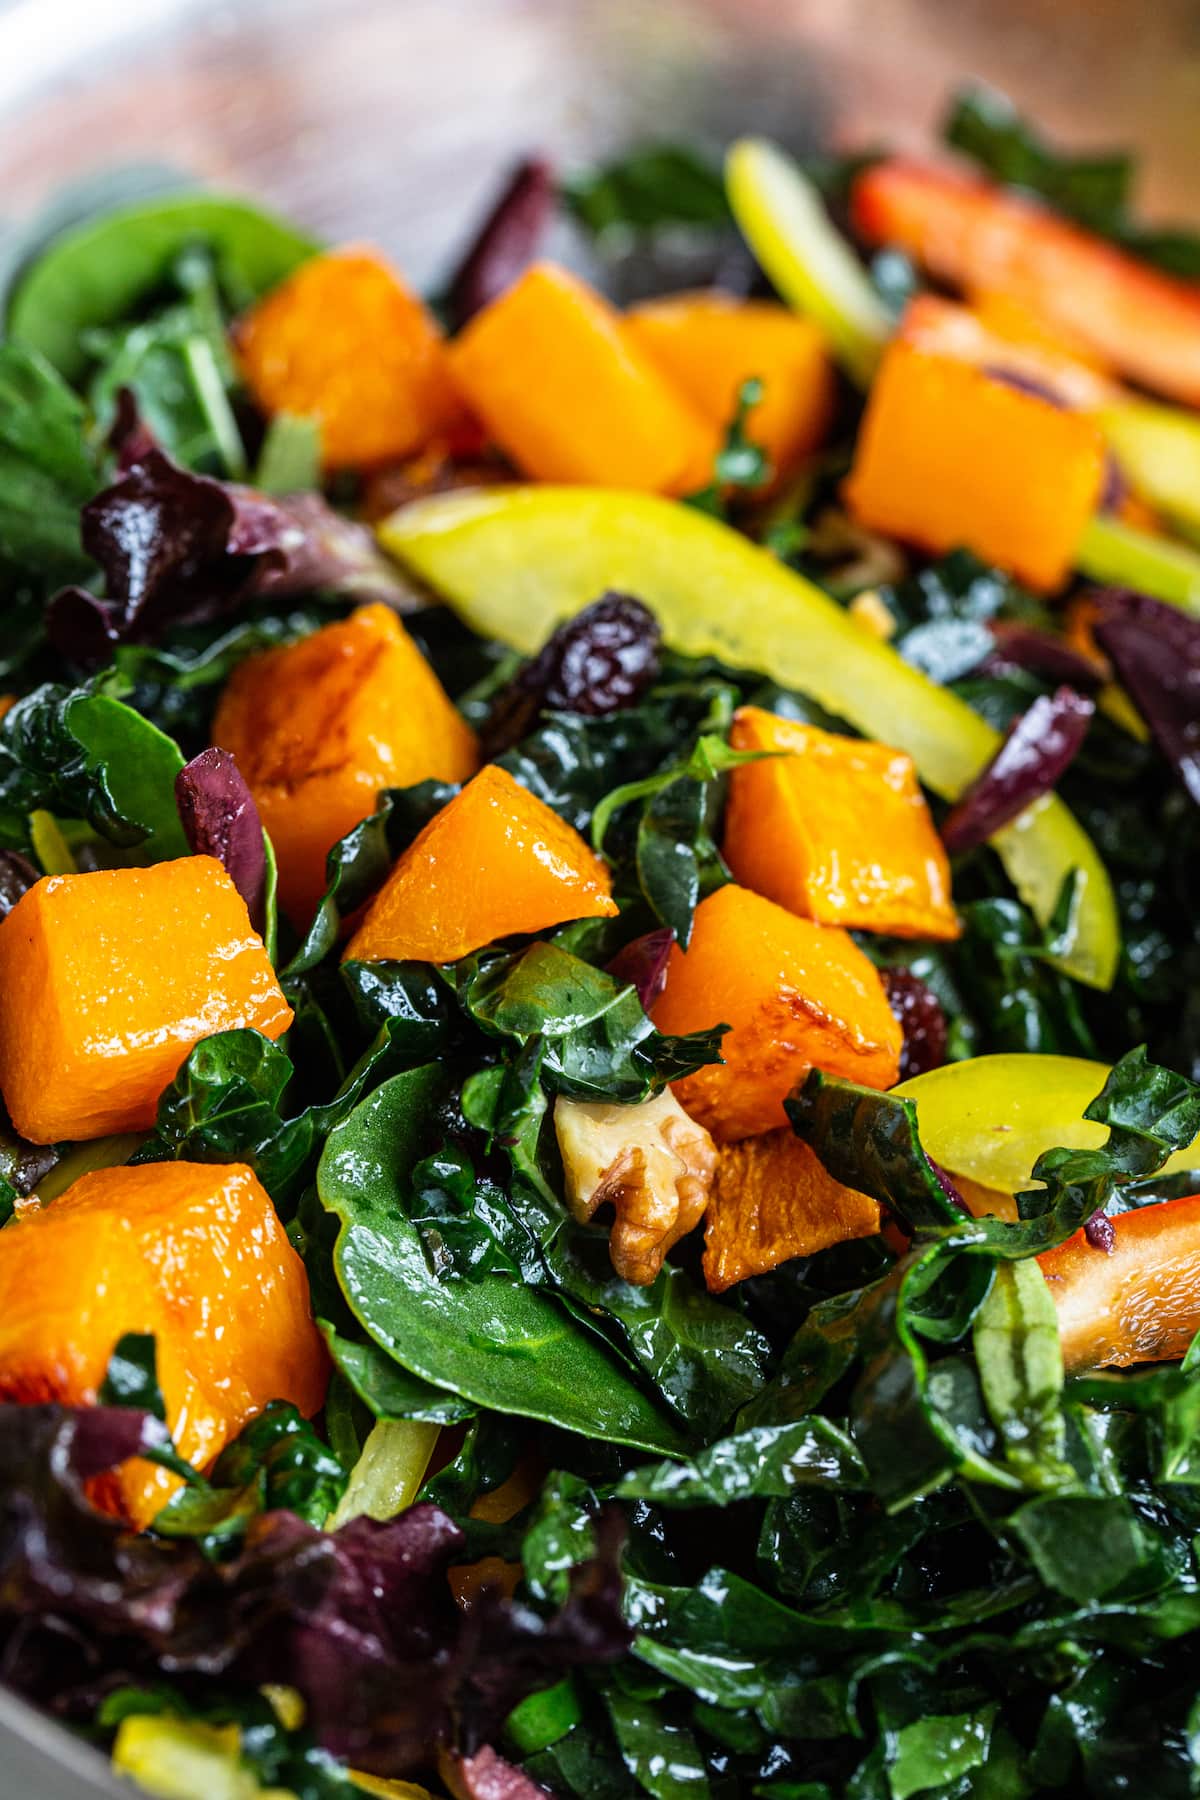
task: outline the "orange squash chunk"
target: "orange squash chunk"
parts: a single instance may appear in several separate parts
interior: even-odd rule
[[[372,249],[350,247],[314,256],[261,300],[237,323],[235,342],[244,378],[257,404],[267,415],[283,412],[316,418],[320,426],[323,461],[329,470],[366,466],[411,453],[454,420],[461,410],[448,373],[445,346],[435,321],[388,263]]]
[[[872,387],[845,493],[852,510],[864,525],[938,554],[962,545],[1041,591],[1059,588],[1067,576],[1082,532],[1097,506],[1104,480],[1105,450],[1097,423],[964,361],[897,339],[888,346]]]
[[[902,1032],[888,1004],[879,974],[846,931],[811,922],[742,887],[729,884],[709,895],[696,910],[689,949],[672,949],[665,990],[652,1009],[653,1023],[664,1033],[683,1034],[725,1023],[729,1028],[722,1043],[723,1064],[707,1066],[673,1085],[682,1107],[719,1142],[731,1142],[785,1125],[784,1098],[813,1066],[883,1090],[897,1081]]]
[[[538,932],[572,919],[615,915],[608,868],[572,828],[498,766],[488,765],[437,813],[398,860],[346,950],[344,960],[412,960],[450,963],[509,934]]]
[[[1114,1243],[1110,1253],[1089,1244],[1082,1230],[1038,1259],[1056,1306],[1065,1367],[1070,1371],[1097,1366],[1121,1366],[1182,1358],[1200,1325],[1200,1194],[1144,1207],[1109,1218]]]
[[[152,1126],[159,1097],[195,1043],[217,1032],[248,1026],[276,1039],[289,1027],[293,1015],[238,891],[219,862],[203,855],[148,867],[49,877],[35,884],[0,923],[0,1085],[16,1130],[35,1143],[85,1139]]]
[[[324,891],[326,857],[333,844],[374,810],[379,790],[434,779],[459,783],[479,766],[475,738],[393,611],[373,603],[295,643],[250,658],[236,669],[223,693],[213,724],[214,741],[233,753],[255,799],[278,860],[281,904],[298,927],[307,924]]]
[[[839,1242],[876,1234],[880,1228],[880,1208],[874,1200],[833,1180],[808,1145],[787,1127],[723,1146],[719,1156],[715,1184],[706,1214],[703,1264],[707,1288],[716,1294],[749,1277],[762,1274],[793,1258],[808,1256]]]
[[[323,1404],[329,1363],[311,1315],[306,1273],[256,1176],[247,1166],[175,1163],[104,1169],[83,1176],[45,1211],[28,1211],[0,1233],[0,1398],[6,1401],[94,1404],[116,1342],[126,1332],[153,1332],[168,1424],[180,1453],[197,1468],[205,1468],[256,1412],[273,1399],[287,1400],[309,1417]],[[180,1485],[177,1476],[137,1459],[106,1479],[96,1498],[142,1527]]]
[[[710,480],[720,432],[666,378],[629,332],[610,304],[575,276],[549,263],[534,265],[508,291],[479,312],[449,350],[453,375],[466,401],[484,422],[494,440],[526,475],[549,482],[582,483],[677,494],[699,489]]]
[[[784,474],[821,443],[830,420],[834,388],[831,364],[824,339],[815,324],[774,301],[740,300],[713,289],[650,300],[626,313],[626,331],[719,431],[733,418],[741,385],[752,376],[761,379],[764,393],[747,418],[747,436],[769,454],[776,475]]]
[[[735,749],[747,751],[784,751],[788,754],[742,766],[732,771],[722,853],[739,882],[796,913],[825,923],[895,935],[953,939],[961,930],[952,904],[948,859],[934,827],[909,755],[880,744],[838,736],[749,706],[736,713],[729,739]]]

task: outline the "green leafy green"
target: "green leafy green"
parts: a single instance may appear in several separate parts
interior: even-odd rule
[[[1074,156],[1054,149],[1018,112],[1005,96],[989,88],[977,86],[960,89],[942,126],[944,141],[979,162],[996,180],[1034,192],[1059,210],[1101,232],[1113,231],[1124,220],[1131,192],[1133,165],[1127,153],[1115,152]]]
[[[668,1453],[680,1446],[674,1428],[595,1341],[549,1298],[498,1276],[479,1283],[441,1282],[431,1270],[409,1212],[408,1182],[430,1114],[445,1091],[445,1073],[438,1065],[429,1065],[388,1080],[330,1134],[317,1177],[322,1204],[341,1222],[334,1258],[339,1281],[351,1309],[370,1337],[403,1367],[476,1403],[555,1423],[595,1437]]]
[[[720,164],[700,155],[691,146],[666,144],[636,149],[603,166],[574,172],[563,180],[559,189],[570,212],[587,230],[596,235],[620,229],[639,233],[677,225],[708,227],[725,225],[731,219]]]
[[[29,844],[28,814],[44,809],[58,818],[82,818],[111,843],[124,848],[136,847],[146,860],[185,856],[190,852],[175,805],[174,780],[184,761],[175,743],[132,708],[106,690],[110,679],[103,677],[79,689],[43,686],[19,701],[0,722],[0,842],[16,848]]]
[[[85,416],[83,406],[44,357],[16,343],[0,343],[0,559],[34,578],[43,595],[59,584],[83,578],[91,567],[80,541],[80,508],[101,486],[97,461],[84,434]]]
[[[12,341],[40,352],[69,379],[77,379],[88,365],[83,335],[90,329],[118,325],[160,287],[179,256],[191,246],[203,246],[213,255],[223,293],[234,308],[241,308],[279,282],[317,249],[315,241],[242,199],[189,190],[119,207],[64,232],[18,274],[8,301],[7,332]]]
[[[1129,213],[1136,164],[1129,153],[1115,150],[1075,155],[1056,148],[998,91],[976,86],[959,91],[942,126],[945,141],[970,156],[999,181],[1028,190],[1077,222],[1121,244],[1139,257],[1187,280],[1200,276],[1200,236],[1188,230],[1140,227]]]
[[[723,1507],[737,1500],[788,1496],[798,1485],[854,1489],[863,1485],[865,1470],[852,1441],[830,1421],[818,1416],[775,1426],[763,1425],[722,1439],[686,1463],[668,1462],[625,1475],[617,1491],[622,1499],[641,1499],[667,1507],[705,1504]]]
[[[1006,1456],[1015,1468],[1029,1471],[1035,1481],[1070,1482],[1073,1473],[1063,1461],[1065,1421],[1061,1408],[1064,1374],[1055,1307],[1039,1267],[1033,1259],[1003,1264],[996,1269],[993,1285],[975,1320],[973,1340],[985,1405],[1004,1443]]]
[[[275,1400],[260,1412],[218,1456],[207,1489],[185,1488],[173,1496],[155,1518],[155,1530],[169,1537],[194,1537],[211,1549],[240,1537],[253,1517],[265,1511],[284,1509],[319,1527],[325,1526],[346,1487],[347,1470],[310,1423],[289,1404]]]

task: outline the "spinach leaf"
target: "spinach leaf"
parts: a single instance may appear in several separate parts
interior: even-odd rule
[[[897,1734],[895,1751],[887,1773],[892,1800],[910,1800],[910,1796],[931,1790],[945,1790],[954,1779],[968,1774],[987,1761],[997,1707],[990,1706],[973,1713],[932,1716],[909,1723]]]
[[[412,1199],[409,1182],[432,1111],[447,1091],[445,1071],[435,1064],[394,1077],[369,1096],[329,1137],[318,1171],[319,1198],[341,1226],[334,1256],[337,1275],[348,1304],[367,1334],[402,1366],[474,1403],[549,1422],[604,1440],[668,1453],[680,1447],[677,1432],[598,1344],[548,1297],[496,1275],[480,1282],[440,1281],[431,1271],[410,1213]]]
[[[684,1724],[670,1720],[644,1696],[625,1694],[613,1689],[607,1695],[608,1708],[625,1766],[642,1789],[656,1800],[707,1800],[711,1793],[704,1762],[693,1732]]]
[[[696,1434],[710,1437],[762,1384],[767,1343],[748,1321],[707,1294],[686,1270],[668,1262],[653,1283],[642,1287],[623,1281],[612,1268],[606,1229],[574,1221],[562,1201],[556,1149],[546,1128],[547,1102],[539,1080],[543,1054],[535,1048],[503,1068],[485,1069],[470,1077],[461,1093],[464,1117],[505,1152],[513,1170],[508,1202],[539,1253],[543,1272],[532,1279],[553,1286],[591,1328],[604,1327],[624,1354],[651,1380],[661,1397]]]
[[[214,257],[222,289],[231,306],[241,308],[279,282],[319,248],[311,239],[244,200],[212,193],[186,191],[116,208],[61,234],[17,277],[8,303],[7,330],[12,341],[40,352],[69,379],[75,380],[86,370],[85,331],[120,323],[163,282],[179,255],[193,245],[206,246]]]
[[[580,170],[566,177],[560,184],[561,195],[571,215],[590,232],[597,235],[618,229],[643,232],[667,226],[688,225],[701,227],[724,226],[731,219],[720,164],[703,156],[690,146],[665,144],[638,148],[603,166]]]
[[[84,407],[42,356],[15,343],[0,343],[0,559],[16,568],[44,594],[63,583],[83,579],[91,568],[80,542],[80,508],[100,486],[100,471],[85,436]]]
[[[321,1325],[334,1365],[375,1418],[390,1422],[412,1418],[445,1425],[460,1423],[474,1416],[475,1407],[454,1394],[423,1380],[395,1362],[370,1340],[353,1341],[339,1334],[331,1325]]]
[[[33,810],[45,810],[60,818],[85,818],[100,835],[122,848],[137,847],[145,861],[187,856],[190,850],[175,806],[174,781],[184,761],[175,743],[113,693],[112,677],[100,677],[77,690],[45,685],[18,702],[0,723],[0,841],[15,848],[29,843],[27,817]]]

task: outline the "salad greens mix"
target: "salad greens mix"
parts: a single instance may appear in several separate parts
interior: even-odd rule
[[[194,1039],[146,1126],[42,1144],[10,1120],[0,1135],[0,1258],[89,1171],[239,1164],[254,1172],[303,1267],[329,1383],[316,1414],[276,1395],[206,1458],[182,1448],[167,1346],[131,1317],[94,1392],[14,1375],[25,1353],[0,1339],[0,1673],[160,1795],[625,1800],[977,1800],[1200,1793],[1200,1151],[1200,613],[1200,481],[1174,505],[1138,474],[1142,402],[1081,353],[1103,396],[1091,410],[1046,393],[1051,324],[1019,368],[971,374],[1064,431],[1114,415],[1126,449],[1095,452],[1097,515],[1062,581],[1040,581],[969,532],[940,545],[846,503],[866,370],[884,369],[937,282],[972,289],[928,257],[919,227],[880,242],[855,184],[892,166],[877,155],[772,173],[754,215],[701,152],[660,145],[557,181],[542,161],[519,170],[436,306],[453,331],[505,303],[557,205],[620,298],[661,290],[686,238],[689,278],[758,304],[802,290],[848,323],[821,440],[782,470],[756,431],[771,385],[746,367],[702,475],[669,499],[522,485],[487,433],[458,421],[420,456],[333,467],[318,408],[263,405],[246,326],[319,247],[244,201],[187,191],[117,208],[32,248],[10,284],[0,347],[0,678],[0,934],[41,880],[215,856],[241,893],[293,1019],[279,1041],[246,1023]],[[704,904],[732,881],[723,838],[732,784],[780,756],[737,739],[744,711],[909,751],[951,858],[957,934],[855,932],[903,1033],[899,1090],[803,1068],[785,1100],[788,1126],[826,1187],[881,1210],[867,1235],[803,1241],[722,1292],[709,1290],[701,1231],[660,1236],[648,1279],[617,1265],[612,1181],[578,1206],[562,1108],[635,1109],[719,1066],[728,1018],[671,1030],[661,1009]],[[247,662],[377,603],[394,609],[491,763],[584,840],[613,902],[449,956],[343,954],[398,862],[465,789],[445,778],[389,787],[329,851],[319,905],[289,905],[290,853],[261,829],[254,778],[213,735],[219,697]],[[945,138],[998,185],[965,182],[972,205],[1019,205],[1072,254],[1116,255],[1131,281],[1200,278],[1200,245],[1135,223],[1125,156],[1062,157],[994,94],[966,92],[952,105]],[[176,1478],[146,1530],[129,1530],[112,1485],[133,1456]],[[1009,1131],[1022,1174],[1003,1191],[986,1140]],[[1156,423],[1184,459],[1200,423],[1181,406]],[[713,1120],[704,1198],[731,1148]],[[1124,586],[1087,587],[1102,542]],[[988,505],[990,464],[966,471]]]

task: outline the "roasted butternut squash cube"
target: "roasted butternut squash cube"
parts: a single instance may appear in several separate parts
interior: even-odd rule
[[[374,810],[379,790],[429,779],[458,782],[473,774],[478,765],[475,737],[393,611],[373,603],[295,643],[250,658],[236,669],[223,693],[213,725],[214,741],[233,753],[255,799],[278,860],[281,904],[299,928],[307,924],[324,892],[326,855],[338,840]]]
[[[881,744],[840,736],[749,706],[736,713],[729,740],[737,750],[786,753],[738,767],[731,774],[722,855],[740,883],[797,913],[827,924],[902,936],[954,939],[961,930],[952,903],[948,859],[932,821],[910,756]]]
[[[749,1277],[766,1273],[789,1259],[808,1256],[837,1243],[878,1233],[881,1209],[871,1197],[842,1186],[825,1169],[813,1151],[787,1127],[721,1147],[715,1181],[705,1218],[704,1272],[708,1289],[716,1294]]]
[[[853,513],[867,526],[937,553],[964,546],[1039,590],[1054,590],[1064,583],[1084,529],[1099,501],[1104,481],[1105,447],[1097,422],[957,357],[938,353],[899,338],[888,346],[872,387],[845,493]]]
[[[720,438],[717,430],[665,376],[625,329],[624,321],[605,299],[567,271],[545,262],[529,269],[509,290],[480,311],[450,348],[452,374],[469,406],[485,424],[494,440],[526,475],[548,482],[584,483],[675,494],[698,490],[710,480]]]
[[[759,1134],[787,1123],[782,1101],[813,1066],[883,1090],[897,1081],[902,1032],[889,1007],[879,974],[845,930],[813,923],[740,886],[729,884],[709,895],[696,910],[689,950],[672,949],[665,990],[652,1008],[653,1021],[663,1033],[683,1034],[725,1023],[729,1028],[722,1043],[723,1064],[706,1066],[673,1085],[682,1107],[721,1143]]]
[[[314,256],[255,305],[236,325],[235,342],[244,379],[258,405],[268,415],[284,412],[315,418],[320,426],[323,462],[331,470],[369,466],[413,452],[457,418],[462,411],[449,376],[444,343],[434,319],[388,263],[372,249],[349,247]]]
[[[763,395],[747,417],[746,436],[768,454],[776,476],[784,475],[821,443],[831,416],[834,389],[832,369],[825,340],[813,322],[774,301],[737,299],[716,289],[669,296],[637,305],[626,314],[626,329],[635,342],[718,430],[724,431],[733,417],[743,382],[756,377],[763,382]]]
[[[277,1039],[293,1019],[259,935],[252,929],[244,901],[219,862],[207,856],[193,856],[148,867],[49,877],[34,884],[0,923],[0,1087],[17,1131],[37,1144],[90,1138],[152,1126],[159,1097],[195,1043],[218,1032],[248,1026]]]
[[[324,1345],[311,1317],[307,1277],[263,1187],[247,1166],[174,1162],[104,1169],[83,1176],[45,1210],[27,1211],[0,1234],[0,1399],[94,1404],[116,1343],[126,1332],[154,1333],[168,1426],[183,1457],[201,1469],[271,1400],[287,1400],[308,1417],[323,1405],[328,1365]],[[138,1459],[103,1480],[96,1498],[140,1526],[146,1524],[179,1486],[178,1477]]]
[[[608,869],[573,828],[499,767],[489,764],[451,801],[437,813],[398,860],[346,950],[344,960],[406,960],[448,963],[509,934],[538,932],[569,920],[615,914]]]

